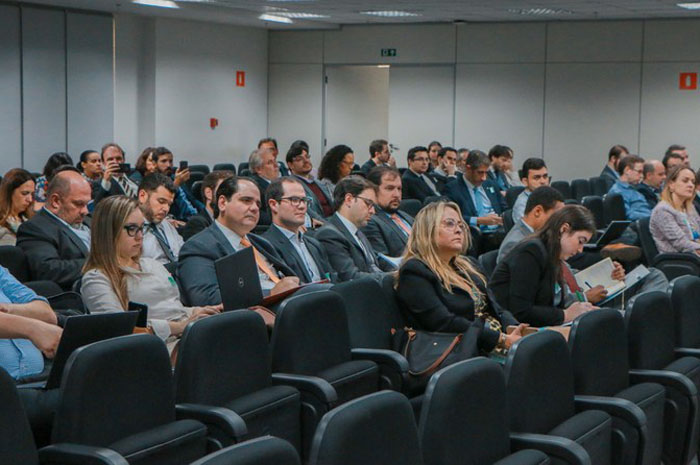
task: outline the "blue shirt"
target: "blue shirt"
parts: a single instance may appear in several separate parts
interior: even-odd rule
[[[471,196],[477,211],[476,217],[470,217],[469,224],[472,226],[480,228],[481,231],[490,232],[497,230],[499,226],[493,225],[477,225],[477,217],[487,216],[488,215],[495,212],[492,206],[491,201],[484,189],[483,184],[477,187],[468,181],[464,175],[462,178]],[[476,198],[477,194],[480,198]]]
[[[37,347],[30,341],[26,339],[0,339],[0,367],[4,368],[14,379],[42,372],[44,367],[44,361],[43,356]],[[5,268],[0,265],[0,303],[11,303],[22,304],[37,300],[46,300],[27,287],[22,284]]]
[[[651,217],[651,210],[644,196],[640,193],[630,184],[618,180],[610,189],[608,193],[609,194],[617,193],[621,195],[624,201],[625,208],[627,219],[631,221],[635,221],[641,219]]]

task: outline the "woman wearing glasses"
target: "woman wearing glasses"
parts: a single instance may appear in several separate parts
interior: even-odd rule
[[[186,307],[182,304],[177,283],[163,265],[153,259],[141,257],[144,226],[144,218],[136,200],[123,196],[112,196],[97,204],[91,227],[92,245],[89,256],[83,269],[84,275],[82,280],[81,293],[87,307],[91,313],[127,311],[130,301],[148,306],[148,326],[153,333],[165,341],[171,351],[189,322],[220,312],[221,307]]]
[[[355,164],[353,150],[349,147],[345,145],[337,145],[332,148],[326,153],[321,162],[318,173],[318,178],[320,183],[324,184],[328,191],[332,193],[335,189],[335,185],[342,179],[350,175]]]
[[[484,327],[478,338],[478,347],[484,354],[495,350],[505,351],[520,337],[523,327],[510,313],[496,306],[488,294],[485,277],[464,254],[469,246],[468,228],[463,222],[459,207],[454,202],[434,202],[423,208],[416,217],[405,251],[402,265],[399,270],[396,288],[397,296],[405,309],[411,327],[434,332],[456,333],[465,332],[479,318],[484,321]],[[506,326],[518,325],[512,333],[506,335]]]

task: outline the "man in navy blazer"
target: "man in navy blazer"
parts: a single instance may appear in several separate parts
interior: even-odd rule
[[[404,173],[402,177],[403,190],[402,194],[404,199],[416,199],[422,202],[428,197],[441,195],[444,184],[431,173],[427,172],[430,166],[430,161],[427,148],[421,146],[417,146],[410,149],[407,156],[408,168]]]
[[[257,225],[260,212],[260,197],[257,185],[249,179],[232,177],[224,180],[217,189],[214,213],[216,218],[213,224],[187,241],[180,250],[178,272],[185,299],[192,306],[217,305],[222,302],[214,262],[247,246],[246,239],[263,258],[262,263],[258,263],[258,273],[264,293],[276,294],[298,286],[300,280],[279,256],[272,245],[261,237],[249,234]]]

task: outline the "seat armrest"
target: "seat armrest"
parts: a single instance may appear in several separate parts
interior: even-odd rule
[[[674,348],[674,352],[676,359],[684,357],[689,356],[697,358],[700,358],[700,349],[692,348],[688,348],[683,347],[679,348]]]
[[[128,465],[127,460],[115,451],[105,448],[66,443],[60,443],[47,446],[38,451],[41,465]]]
[[[684,394],[690,396],[697,396],[698,392],[694,383],[684,375],[675,372],[663,370],[629,369],[630,384],[638,384],[644,382],[652,382],[660,384],[666,387],[672,387]]]
[[[297,388],[302,394],[311,395],[319,399],[322,403],[329,404],[337,401],[337,393],[330,383],[319,377],[304,375],[284,373],[272,373],[272,381],[273,385],[288,385]]]
[[[700,257],[693,254],[687,253],[660,253],[654,257],[653,262],[655,264],[662,261],[667,260],[678,260],[692,262],[700,267]]]
[[[571,465],[591,465],[590,457],[583,447],[570,439],[556,436],[526,433],[510,433],[511,450],[516,451],[527,449],[536,449],[554,458],[559,459]]]
[[[205,424],[210,434],[218,439],[224,439],[225,442],[241,442],[247,433],[247,428],[243,419],[237,413],[225,408],[206,405],[185,403],[175,405],[177,420],[190,419],[197,420]],[[220,438],[221,432],[225,438]],[[227,437],[230,441],[225,441]],[[225,447],[227,445],[222,442]]]
[[[618,418],[622,420],[636,428],[642,428],[646,426],[647,422],[646,416],[641,408],[632,402],[626,399],[611,397],[578,395],[574,398],[577,411],[592,410],[600,410],[606,412],[612,417]]]
[[[351,352],[353,360],[367,360],[372,361],[380,365],[385,365],[390,367],[396,371],[402,374],[408,373],[409,368],[408,361],[400,354],[392,350],[381,349],[353,348]]]

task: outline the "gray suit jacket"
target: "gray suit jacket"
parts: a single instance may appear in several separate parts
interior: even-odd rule
[[[304,188],[306,195],[312,199],[311,205],[309,205],[308,212],[311,217],[321,221],[325,223],[325,218],[321,204],[317,196],[305,180],[298,176],[294,176],[299,179]],[[333,207],[333,197],[332,193],[328,191],[327,185],[321,183],[314,179],[314,183],[318,186],[329,204]]]
[[[505,237],[499,249],[497,260],[497,264],[520,242],[525,238],[533,234],[533,232],[525,225],[522,220],[517,222]]]
[[[381,253],[393,257],[397,257],[403,254],[408,238],[400,227],[382,210],[376,207],[378,210],[368,223],[362,230],[367,237],[376,253]],[[397,211],[397,214],[410,225],[413,225],[414,219],[409,215],[402,211]]]
[[[312,278],[306,267],[302,258],[289,240],[275,225],[271,225],[268,229],[262,236],[270,242],[274,247],[279,256],[284,258],[285,263],[294,271],[295,275],[299,277],[302,283],[308,283],[312,281]],[[307,247],[322,277],[326,276],[333,282],[337,281],[337,276],[330,264],[325,250],[318,241],[308,235],[304,235],[303,240]]]
[[[232,246],[215,223],[186,241],[180,251],[178,266],[178,275],[184,296],[188,304],[193,306],[216,305],[222,303],[214,262],[218,259],[236,252]],[[286,276],[295,276],[293,270],[286,265],[269,242],[261,237],[251,234],[246,235],[254,247],[280,272]]]

